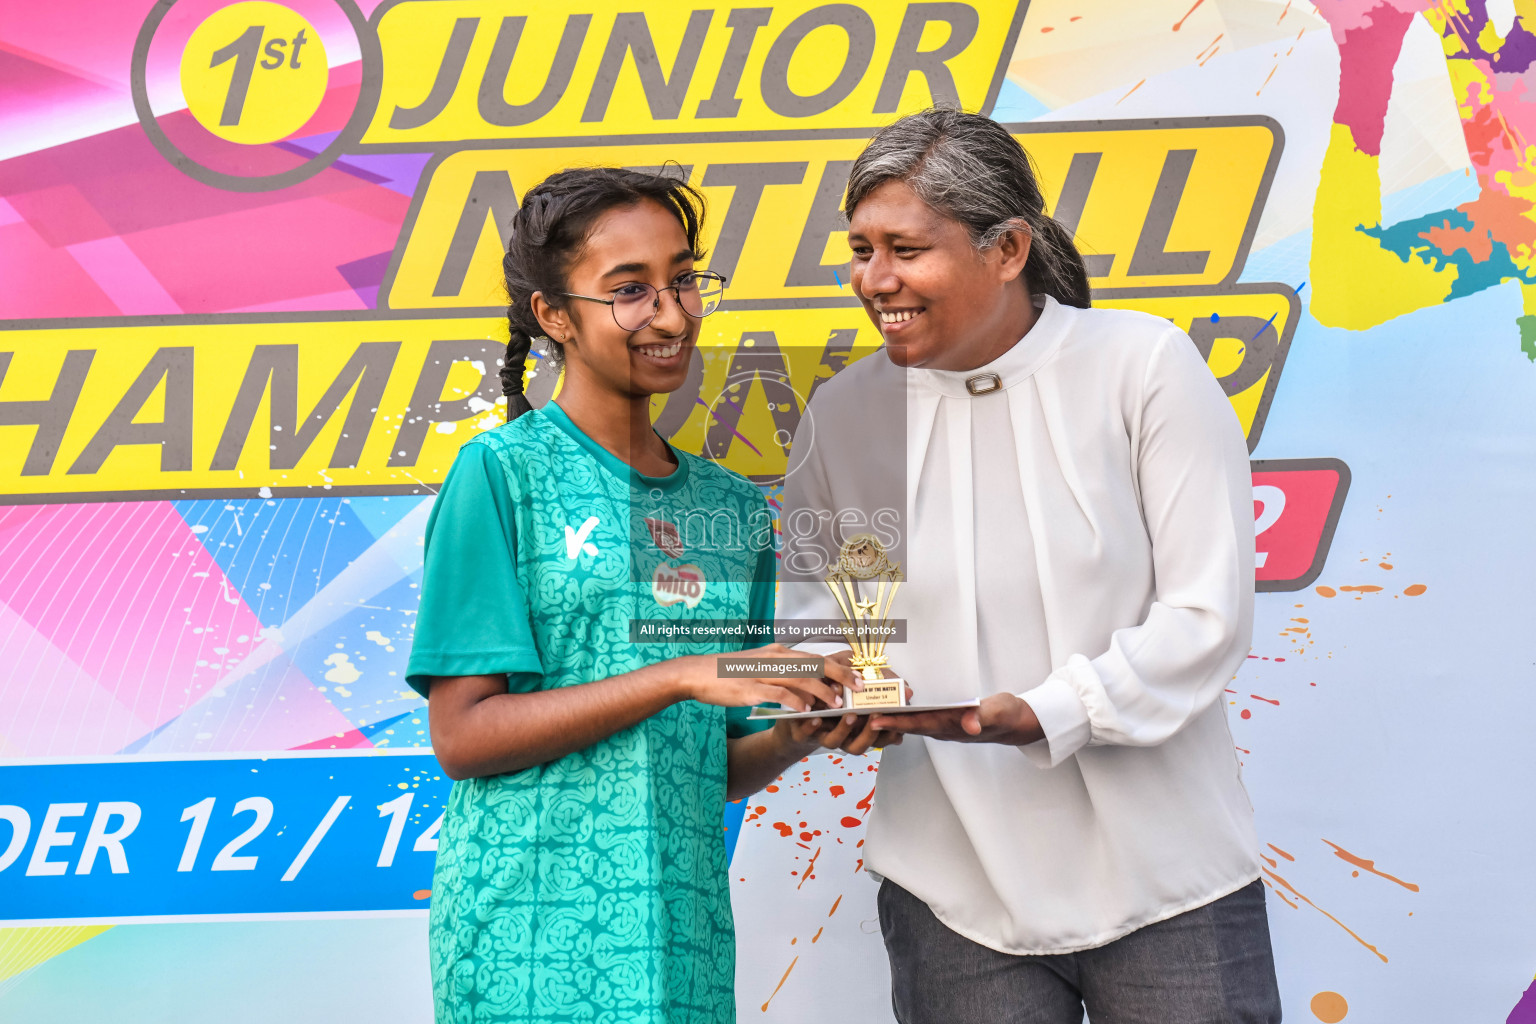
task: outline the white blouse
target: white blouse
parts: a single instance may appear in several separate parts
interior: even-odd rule
[[[780,618],[839,618],[822,578],[844,537],[864,531],[880,535],[907,576],[890,613],[907,624],[906,642],[888,648],[892,668],[912,685],[918,704],[951,701],[1009,691],[1029,702],[1046,737],[1025,747],[908,739],[884,751],[866,842],[867,868],[920,897],[949,928],[990,948],[1021,955],[1088,949],[1235,891],[1259,876],[1258,848],[1222,695],[1250,647],[1254,585],[1254,542],[1250,470],[1242,430],[1225,396],[1187,335],[1165,320],[1137,312],[1065,307],[1047,296],[1034,328],[992,364],[969,372],[905,370],[876,352],[820,386],[796,435],[786,484]],[[1001,386],[974,396],[965,381],[991,373]]]

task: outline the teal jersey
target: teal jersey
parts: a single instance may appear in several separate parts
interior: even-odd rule
[[[583,750],[520,772],[455,782],[441,827],[430,909],[430,957],[437,1021],[469,1024],[587,1021],[714,1024],[734,1019],[734,942],[722,824],[726,782],[726,738],[747,731],[746,712],[685,701]],[[752,483],[705,460],[678,451],[678,468],[667,478],[642,477],[582,433],[554,403],[467,442],[446,478],[427,525],[420,610],[408,666],[408,683],[425,695],[433,677],[505,673],[514,693],[584,684],[684,655],[738,650],[758,642],[676,639],[651,642],[631,633],[631,621],[772,620],[775,565],[767,503]]]

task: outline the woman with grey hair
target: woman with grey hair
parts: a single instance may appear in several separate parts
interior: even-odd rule
[[[890,647],[891,664],[927,706],[981,697],[978,708],[841,718],[823,743],[855,753],[886,746],[867,834],[865,865],[882,881],[878,900],[897,1017],[903,1024],[1082,1021],[1207,1022],[1278,1022],[1280,1012],[1252,814],[1226,718],[1225,688],[1250,650],[1254,585],[1253,502],[1245,442],[1234,412],[1188,335],[1165,320],[1138,312],[1092,309],[1083,262],[1068,232],[1048,215],[1025,151],[1000,125],[980,116],[934,108],[882,129],[853,165],[847,195],[853,288],[886,344],[819,388],[796,437],[786,489],[781,615],[838,618],[825,585],[826,557],[888,507],[903,513],[902,529],[885,531],[907,576],[890,614],[906,623],[905,643]]]

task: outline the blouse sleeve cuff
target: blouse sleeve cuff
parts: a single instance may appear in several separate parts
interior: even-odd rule
[[[1071,684],[1061,674],[1054,674],[1038,686],[1018,696],[1033,710],[1044,732],[1044,738],[1021,747],[1022,752],[1039,768],[1054,768],[1089,743],[1091,735],[1090,723],[1087,709]]]

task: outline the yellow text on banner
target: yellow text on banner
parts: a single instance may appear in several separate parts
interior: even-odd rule
[[[0,500],[72,500],[150,497],[325,493],[411,493],[441,480],[458,447],[477,431],[501,423],[499,369],[505,346],[505,323],[482,317],[301,319],[286,317],[207,317],[198,322],[0,329]]]
[[[939,103],[975,110],[990,104],[1013,46],[1026,3],[1010,1],[850,4],[797,0],[755,7],[706,2],[670,6],[599,0],[566,4],[494,3],[487,0],[410,0],[387,8],[377,22],[384,69],[379,102],[362,144],[425,148],[468,141],[685,135],[816,129],[874,128],[908,112]]]
[[[380,302],[393,309],[486,308],[506,303],[499,269],[508,230],[522,194],[549,175],[569,167],[604,165],[655,168],[675,160],[710,203],[706,227],[707,266],[729,277],[728,302],[818,306],[851,299],[846,228],[841,209],[848,171],[865,142],[861,138],[469,151],[450,154],[429,168],[396,248]],[[1017,136],[1038,163],[1049,209],[1076,231],[1095,288],[1187,288],[1235,280],[1257,221],[1277,150],[1272,124],[1264,119],[1193,119],[1173,126],[1057,130],[1060,126],[1016,126]]]
[[[440,484],[462,442],[505,419],[499,376],[506,339],[505,321],[495,317],[341,317],[313,319],[208,317],[199,322],[0,327],[0,503],[263,495],[424,493]],[[699,453],[764,484],[783,479],[789,446],[809,400],[826,379],[880,348],[881,338],[860,307],[721,311],[702,323],[698,356],[680,391],[651,399],[656,428],[684,450]],[[1233,291],[1098,300],[1099,305],[1143,309],[1187,329],[1227,393],[1251,443],[1257,441],[1295,323],[1297,299],[1281,286],[1245,286]],[[544,360],[529,358],[524,387],[536,406],[557,393],[557,371]]]

